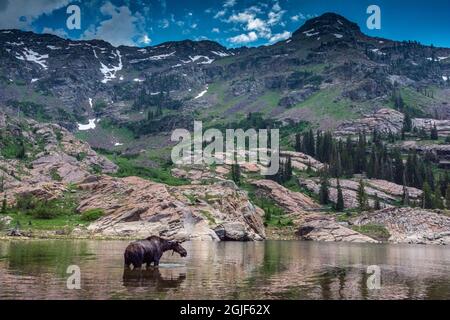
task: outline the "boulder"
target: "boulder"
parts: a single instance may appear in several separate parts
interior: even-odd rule
[[[392,109],[383,108],[370,115],[367,115],[362,118],[356,120],[348,121],[344,122],[336,128],[335,134],[339,136],[354,135],[364,131],[368,133],[373,131],[375,128],[378,132],[387,134],[388,133],[400,133],[403,127],[404,114]]]
[[[204,240],[220,240],[214,230],[221,225],[225,228],[226,238],[234,239],[257,240],[263,239],[265,235],[262,217],[262,210],[252,205],[245,192],[239,190],[233,182],[227,181],[220,182],[210,185],[192,185],[173,187],[135,177],[129,177],[120,179],[103,176],[96,180],[82,181],[79,185],[80,189],[85,191],[77,211],[82,212],[91,209],[102,208],[106,215],[90,225],[87,230],[95,235],[142,237],[154,234],[170,238]]]
[[[388,208],[378,211],[366,213],[358,217],[351,221],[354,225],[361,226],[369,224],[374,224],[383,225],[389,232],[391,236],[388,241],[395,243],[426,244],[433,244],[446,245],[450,244],[450,217],[442,212],[413,208]]]
[[[300,239],[305,240],[329,242],[344,242],[367,243],[376,243],[379,242],[367,236],[361,234],[337,223],[334,218],[323,215],[310,215],[312,216],[305,217],[297,232]]]
[[[271,199],[291,217],[295,222],[309,211],[315,211],[320,210],[321,206],[314,201],[313,199],[302,193],[298,192],[294,192],[282,186],[276,182],[271,180],[253,180],[249,182],[257,188],[256,194],[261,197]]]

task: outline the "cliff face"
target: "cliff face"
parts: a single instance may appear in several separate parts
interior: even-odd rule
[[[450,216],[433,211],[414,208],[388,208],[382,210],[364,214],[351,222],[355,225],[362,226],[369,224],[376,224],[383,225],[389,231],[390,235],[389,241],[396,243],[425,244],[433,244],[446,245],[450,244]]]
[[[265,235],[262,217],[264,212],[251,204],[245,192],[240,191],[232,182],[222,182],[207,186],[197,185],[177,187],[171,187],[134,177],[119,179],[107,177],[92,177],[79,184],[79,188],[85,192],[78,209],[81,212],[91,209],[102,208],[107,215],[89,226],[88,230],[92,235],[144,237],[155,234],[169,238],[195,240],[232,240],[243,241],[264,239]]]
[[[29,192],[42,194],[48,192],[47,197],[52,197],[57,194],[56,190],[62,190],[66,184],[79,182],[95,172],[113,173],[118,169],[115,164],[93,151],[88,144],[77,139],[67,130],[56,124],[41,123],[28,119],[19,119],[0,112],[0,146],[1,150],[0,157],[0,174],[4,182],[3,186],[10,200],[12,200],[15,193]],[[52,195],[52,189],[56,194]]]

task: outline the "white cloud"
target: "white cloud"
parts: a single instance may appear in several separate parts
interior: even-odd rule
[[[144,35],[144,36],[141,41],[142,43],[146,44],[150,44],[152,42],[152,38],[151,40],[148,35]]]
[[[66,30],[62,29],[63,28],[56,29],[45,27],[42,31],[42,33],[50,34],[58,36],[62,38],[68,38],[68,34]]]
[[[223,6],[224,7],[226,8],[233,7],[236,3],[238,1],[234,0],[226,0]]]
[[[198,24],[197,23],[193,23],[191,26],[192,29],[196,29],[198,26]]]
[[[138,13],[133,15],[129,8],[125,6],[117,7],[110,2],[106,2],[100,9],[101,13],[110,18],[102,21],[99,26],[91,25],[84,33],[82,38],[87,40],[96,39],[101,39],[110,42],[113,46],[125,45],[132,46],[135,44],[133,38],[140,33],[140,30],[144,20],[143,16]]]
[[[226,10],[221,10],[219,11],[215,14],[214,19],[217,19],[222,17],[226,14]]]
[[[281,11],[281,6],[280,8],[279,2],[277,2],[273,5],[272,10],[277,11],[275,12]]]
[[[169,27],[170,25],[170,23],[168,19],[162,19],[159,23],[159,27],[165,29]]]
[[[220,29],[218,28],[213,28],[212,31],[214,33],[220,33]]]
[[[270,25],[277,25],[281,20],[283,16],[286,11],[276,11],[278,12],[271,11],[270,13],[269,11],[268,18],[269,18],[267,22]]]
[[[258,35],[253,31],[247,34],[243,34],[233,37],[229,38],[228,41],[234,44],[241,44],[250,43],[255,41],[258,40]]]
[[[54,11],[68,5],[72,1],[68,0],[50,0],[40,1],[18,0],[0,0],[0,29],[10,29],[15,28],[20,29],[31,30],[31,25],[33,21],[45,14],[50,14]]]
[[[234,14],[228,18],[228,22],[244,24],[245,31],[257,31],[260,36],[264,37],[268,37],[271,32],[267,25],[267,23],[261,19],[256,17],[255,14],[247,12],[240,12],[242,13]]]
[[[269,43],[274,43],[280,41],[289,39],[291,36],[291,32],[287,31],[284,31],[284,32],[277,34],[273,35],[269,40]]]

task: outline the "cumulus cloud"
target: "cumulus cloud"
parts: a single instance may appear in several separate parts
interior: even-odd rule
[[[144,35],[141,41],[143,43],[147,45],[151,43],[152,42],[152,38],[151,40],[148,35]]]
[[[274,43],[279,41],[286,40],[290,38],[292,34],[288,31],[284,31],[284,32],[273,35],[269,40],[269,43]]]
[[[222,17],[225,16],[226,12],[226,10],[222,10],[218,11],[214,16],[214,19],[217,19]]]
[[[133,40],[140,32],[141,27],[144,22],[143,17],[139,13],[133,14],[128,7],[124,6],[118,7],[114,6],[111,2],[107,2],[100,8],[101,14],[110,18],[102,21],[98,26],[92,24],[84,33],[82,38],[87,40],[94,39],[101,39],[109,42],[115,46],[126,45],[131,46],[135,44]]]
[[[272,7],[266,5],[262,10],[262,4],[252,6],[240,12],[235,12],[229,16],[226,22],[239,25],[247,32],[228,39],[232,43],[249,43],[261,38],[266,39],[271,43],[278,41],[290,36],[287,32],[278,33],[274,35],[272,29],[277,26],[285,26],[285,22],[283,21],[283,17],[287,11],[281,9],[279,2],[275,2]],[[256,39],[250,36],[250,32],[252,32],[256,35]]]
[[[258,40],[258,35],[253,31],[247,34],[243,34],[233,37],[229,38],[228,41],[234,44],[244,44],[254,42],[257,40]]]
[[[228,7],[233,7],[235,5],[237,1],[235,0],[226,0],[223,6],[223,7],[227,8]]]
[[[9,29],[13,28],[31,30],[31,24],[40,17],[45,14],[50,14],[54,11],[69,5],[70,0],[50,0],[40,1],[18,0],[0,0],[0,29]]]
[[[66,30],[61,28],[56,29],[52,28],[45,27],[44,29],[43,27],[42,33],[46,34],[50,34],[58,36],[62,38],[68,38],[68,34]]]
[[[216,27],[217,28],[213,28],[212,31],[214,33],[220,33],[220,29]]]

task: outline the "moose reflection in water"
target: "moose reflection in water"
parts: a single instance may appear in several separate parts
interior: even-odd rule
[[[154,288],[156,291],[161,290],[171,289],[179,287],[186,278],[186,274],[178,272],[173,269],[165,269],[163,274],[159,268],[139,269],[133,269],[125,268],[123,275],[123,285],[126,287],[143,287]]]
[[[187,257],[187,251],[182,247],[178,241],[172,241],[161,238],[157,236],[151,236],[144,240],[135,241],[128,245],[124,253],[125,267],[129,269],[132,264],[135,269],[137,268],[140,269],[142,264],[146,264],[147,269],[152,263],[157,267],[162,256],[164,252],[172,250],[177,253],[182,257]]]

